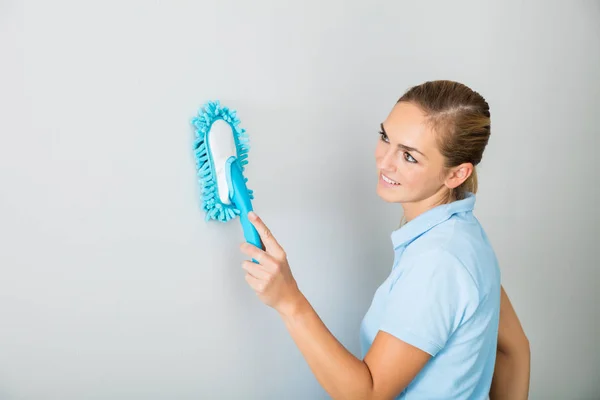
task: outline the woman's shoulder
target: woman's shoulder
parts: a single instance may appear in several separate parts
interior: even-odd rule
[[[402,262],[407,268],[416,267],[437,268],[442,270],[451,269],[458,274],[463,275],[465,279],[470,279],[479,290],[485,292],[500,282],[500,272],[496,256],[493,249],[481,227],[477,222],[457,220],[451,220],[437,226],[422,235],[407,246],[402,255]]]
[[[450,219],[429,229],[409,244],[405,250],[406,254],[419,254],[428,251],[437,251],[439,256],[453,257],[462,261],[477,255],[481,257],[489,257],[493,251],[492,246],[488,239],[487,235],[478,220],[474,216],[470,215],[464,218],[459,217]]]
[[[458,252],[450,246],[448,246],[449,241],[437,242],[433,243],[416,240],[403,251],[401,262],[407,270],[413,266],[422,268],[426,266],[429,268],[451,268],[464,269],[464,265]]]

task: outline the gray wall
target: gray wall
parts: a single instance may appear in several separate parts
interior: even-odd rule
[[[531,399],[588,399],[600,397],[600,381],[598,240],[600,236],[597,117],[600,104],[600,4],[596,1],[425,2],[307,1],[285,4],[273,0],[253,1],[102,2],[2,0],[0,8],[0,399],[190,399],[194,398],[301,399],[326,398],[274,311],[260,303],[245,281],[238,246],[242,239],[239,223],[206,223],[199,208],[189,121],[203,101],[217,99],[237,110],[252,142],[247,177],[256,194],[255,207],[284,246],[299,285],[332,332],[357,355],[359,323],[377,286],[390,270],[393,252],[389,235],[399,222],[401,209],[377,199],[374,154],[378,125],[404,90],[427,79],[459,79],[485,95],[492,107],[493,135],[480,170],[481,186],[476,211],[494,244],[502,266],[503,282],[530,338],[533,352]]]

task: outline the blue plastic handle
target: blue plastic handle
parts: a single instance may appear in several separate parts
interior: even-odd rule
[[[249,196],[248,191],[239,161],[234,157],[230,157],[227,162],[230,182],[229,190],[230,188],[230,199],[240,211],[240,220],[245,238],[247,242],[259,248],[264,250],[259,234],[248,218],[248,213],[253,210],[251,200]]]

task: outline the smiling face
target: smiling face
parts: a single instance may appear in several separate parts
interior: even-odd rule
[[[432,204],[441,199],[447,194],[449,188],[457,186],[465,179],[456,180],[458,170],[449,169],[445,168],[445,160],[438,148],[435,133],[424,112],[418,106],[408,102],[399,102],[394,107],[389,115],[381,125],[380,139],[377,145],[375,154],[379,177],[377,192],[382,199],[389,202],[402,203],[406,211],[406,206],[412,204],[420,204],[422,209],[424,204]]]

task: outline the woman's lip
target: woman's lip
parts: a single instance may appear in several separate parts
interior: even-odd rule
[[[388,183],[388,182],[384,180],[383,176],[385,175],[381,173],[380,174],[380,183],[381,183],[386,187],[390,187],[392,188],[400,186],[400,184],[398,183],[394,184],[392,183]],[[390,178],[386,176],[386,178],[391,180]]]

